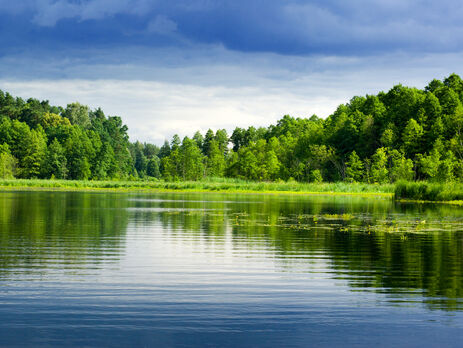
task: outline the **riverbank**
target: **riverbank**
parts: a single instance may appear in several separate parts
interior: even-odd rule
[[[100,181],[66,180],[26,179],[6,179],[0,180],[0,191],[91,191],[114,192],[206,192],[233,193],[278,194],[339,195],[372,196],[390,198],[400,202],[431,203],[442,203],[463,205],[463,184],[459,183],[402,182],[389,184],[343,183],[345,182],[329,183],[270,182],[254,182],[237,179],[213,178],[202,181],[189,181],[167,182],[158,180],[142,181]]]
[[[211,179],[203,181],[170,182],[160,181],[93,181],[59,180],[21,179],[0,180],[0,190],[42,190],[65,191],[89,191],[134,192],[205,192],[246,193],[287,194],[314,194],[347,195],[375,196],[392,197],[394,192],[394,184],[388,184],[342,183],[309,183],[287,182],[253,182],[234,179]]]

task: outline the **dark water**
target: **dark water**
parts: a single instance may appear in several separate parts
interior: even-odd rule
[[[462,346],[463,333],[463,208],[440,205],[397,204],[385,199],[368,199],[355,197],[192,194],[137,194],[12,192],[0,194],[0,346],[122,346],[127,347],[198,346],[240,347],[291,346],[395,346],[422,347]]]

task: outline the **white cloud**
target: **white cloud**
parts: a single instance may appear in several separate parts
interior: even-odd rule
[[[0,58],[0,89],[25,98],[33,97],[50,100],[51,104],[64,106],[77,100],[94,108],[101,106],[107,114],[121,116],[128,126],[132,140],[150,141],[160,144],[175,133],[190,136],[197,130],[226,128],[230,132],[234,127],[265,126],[274,123],[286,113],[300,118],[316,114],[324,118],[334,111],[338,104],[348,102],[352,96],[370,94],[391,88],[394,84],[401,83],[422,88],[433,78],[443,78],[453,72],[462,74],[463,57],[462,53],[415,56],[403,54],[386,55],[379,57],[295,57],[270,54],[245,54],[210,46],[200,54],[198,47],[184,51],[167,49],[163,50],[129,49],[85,52],[92,59],[52,57],[39,55],[40,59],[23,56],[18,57],[12,56]]]
[[[151,33],[164,34],[169,34],[175,32],[177,29],[177,25],[175,22],[168,18],[162,15],[158,15],[151,21],[149,23],[147,27],[147,31]]]
[[[41,26],[49,27],[53,27],[60,19],[67,18],[71,18],[77,15],[81,7],[78,4],[70,3],[66,1],[58,1],[54,2],[46,1],[39,1],[39,6],[37,12],[33,18],[33,22]]]
[[[10,81],[1,80],[0,88],[25,98],[32,96],[41,99],[48,99],[54,105],[65,105],[74,101],[78,101],[93,108],[100,107],[109,115],[119,115],[128,126],[132,140],[150,141],[159,144],[177,132],[181,137],[186,135],[191,136],[197,130],[205,131],[209,128],[215,129],[226,128],[229,132],[237,126],[246,127],[251,125],[266,126],[288,113],[309,117],[312,113],[326,113],[333,109],[340,100],[329,100],[321,96],[316,96],[307,99],[284,91],[266,91],[256,88],[201,87],[191,85],[146,81],[94,80],[60,80]]]
[[[41,26],[53,27],[59,20],[69,18],[78,18],[79,20],[100,19],[120,13],[136,14],[141,15],[154,5],[149,3],[145,0],[99,0],[76,2],[65,0],[35,0],[35,15],[32,21]]]

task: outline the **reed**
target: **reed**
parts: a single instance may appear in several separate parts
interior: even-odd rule
[[[286,182],[256,182],[237,179],[219,178],[208,178],[201,181],[187,181],[169,182],[157,180],[117,181],[53,180],[29,179],[8,179],[0,180],[0,188],[8,189],[60,189],[83,190],[87,189],[91,190],[102,189],[128,191],[132,190],[171,191],[190,191],[253,192],[316,193],[349,194],[388,194],[392,195],[394,191],[394,185],[390,184],[380,185],[376,184],[354,183],[345,183],[341,182],[331,183],[301,183],[292,181]]]
[[[411,182],[401,181],[396,183],[394,194],[395,199],[421,200],[426,201],[459,201],[463,200],[463,184],[454,182],[440,183],[420,181],[416,182]]]

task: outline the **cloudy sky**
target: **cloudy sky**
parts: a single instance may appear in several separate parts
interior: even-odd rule
[[[304,0],[92,0],[0,0],[0,89],[19,96],[46,99],[58,106],[78,101],[93,108],[100,107],[108,114],[121,116],[128,126],[131,138],[160,144],[176,132],[181,136],[192,134],[197,130],[269,125],[285,114],[304,118],[314,114],[325,117],[340,103],[347,102],[352,96],[376,93],[401,83],[422,88],[433,78],[441,79],[453,72],[463,75],[463,2],[456,0]]]

